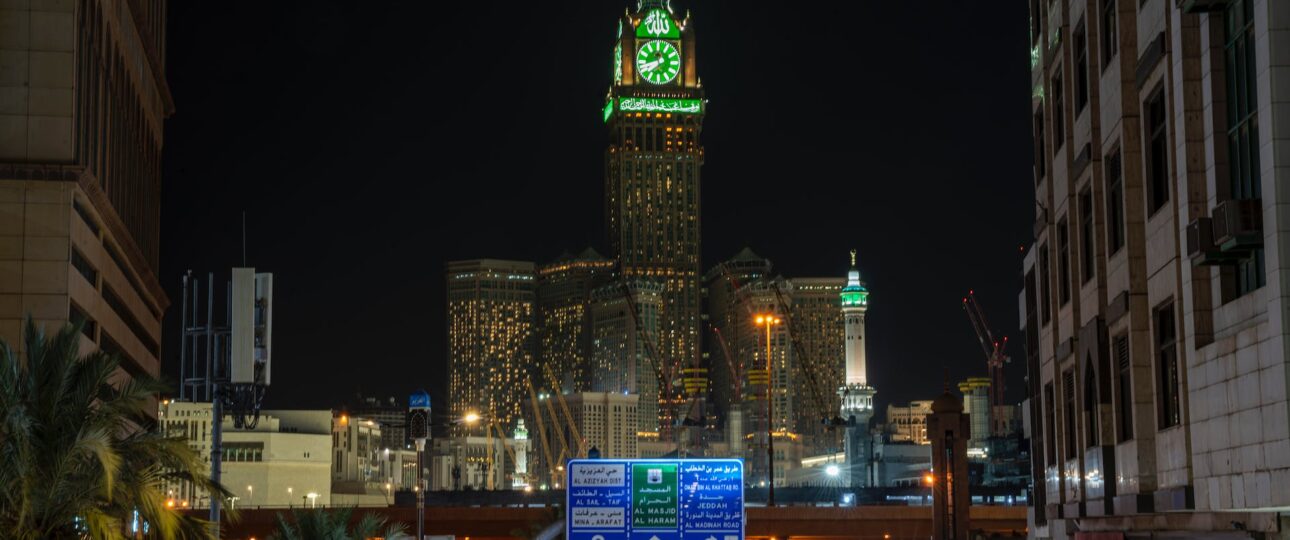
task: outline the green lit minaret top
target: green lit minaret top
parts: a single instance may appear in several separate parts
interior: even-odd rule
[[[868,291],[864,283],[860,278],[860,274],[856,266],[856,250],[850,250],[851,262],[851,267],[848,273],[848,281],[846,286],[842,290],[840,294],[843,307],[867,307]]]

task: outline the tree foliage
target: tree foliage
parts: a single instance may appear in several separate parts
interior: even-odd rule
[[[118,356],[99,351],[79,356],[80,329],[69,324],[50,338],[29,319],[24,328],[25,355],[20,361],[9,344],[0,339],[0,536],[22,540],[76,538],[123,539],[137,526],[148,531],[148,537],[167,539],[210,538],[212,531],[206,521],[167,506],[166,484],[184,480],[219,497],[230,494],[208,478],[207,465],[182,437],[167,437],[154,429],[155,399],[165,388],[156,378],[138,374],[124,377]]]

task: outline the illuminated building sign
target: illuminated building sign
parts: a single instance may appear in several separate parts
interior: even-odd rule
[[[672,19],[670,15],[666,10],[659,8],[655,8],[650,10],[642,21],[638,26],[636,32],[637,37],[648,38],[659,38],[680,39],[679,29]]]
[[[604,121],[607,122],[612,115],[614,110],[614,102],[612,98],[607,100],[603,113]]]
[[[618,100],[619,109],[626,112],[658,112],[684,114],[698,114],[702,112],[702,99],[679,99],[623,97]]]

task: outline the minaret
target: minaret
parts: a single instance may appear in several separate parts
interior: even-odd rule
[[[873,397],[877,391],[867,383],[865,329],[869,293],[856,266],[856,250],[851,250],[851,267],[848,273],[848,282],[840,294],[845,327],[845,384],[837,390],[841,400],[840,415],[846,422],[845,453],[850,487],[867,487],[871,485],[869,469],[872,444],[869,429],[869,423],[873,415]]]

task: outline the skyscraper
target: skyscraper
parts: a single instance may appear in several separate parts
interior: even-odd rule
[[[485,259],[448,262],[446,266],[447,298],[447,343],[449,386],[449,406],[452,417],[460,417],[471,411],[477,412],[508,430],[513,429],[526,393],[526,379],[533,375],[534,264],[529,262]]]
[[[629,281],[607,285],[593,291],[591,312],[594,346],[592,391],[599,392],[636,394],[640,396],[637,411],[638,432],[660,432],[661,424],[670,424],[671,418],[660,414],[658,371],[650,357],[649,342],[657,343],[659,316],[662,309],[662,285],[651,281]]]
[[[730,422],[742,423],[747,354],[739,345],[747,341],[749,334],[757,334],[752,324],[752,306],[745,301],[743,286],[770,275],[772,262],[759,256],[749,248],[744,248],[730,259],[714,266],[704,275],[704,290],[709,334],[704,340],[706,361],[712,381],[710,408],[728,432],[728,440],[744,434],[742,426],[735,426],[732,433]]]
[[[0,181],[0,295],[0,336],[18,351],[23,348],[20,326],[27,315],[51,332],[69,321],[82,323],[82,353],[97,348],[119,354],[124,373],[159,375],[162,315],[169,302],[158,279],[161,154],[164,120],[174,110],[165,78],[165,0],[117,2],[84,1],[6,3],[0,7]]]
[[[583,392],[590,390],[592,374],[591,363],[592,347],[590,306],[592,290],[612,279],[614,263],[590,248],[577,255],[563,255],[551,263],[537,268],[537,362],[550,368],[552,372],[563,379],[554,391]]]
[[[797,408],[796,429],[808,451],[821,453],[835,451],[836,435],[827,431],[823,420],[834,416],[840,405],[834,386],[845,376],[845,328],[840,294],[846,283],[845,279],[837,277],[821,278],[790,278],[792,314],[788,324],[799,346],[796,362],[799,369],[795,372],[792,384],[794,388],[802,389],[802,404]]]
[[[699,141],[705,104],[696,69],[694,26],[688,15],[678,18],[667,0],[645,0],[638,3],[636,11],[620,17],[612,57],[613,75],[604,112],[609,139],[606,154],[606,210],[608,239],[624,280],[651,279],[663,284],[663,306],[659,322],[659,352],[664,362],[674,366],[690,365],[699,359],[700,289],[700,169],[704,153]]]

